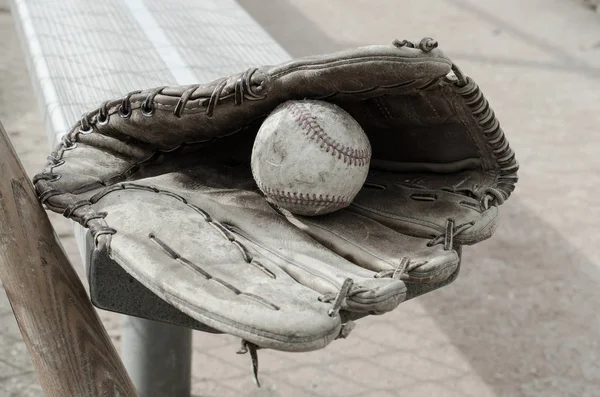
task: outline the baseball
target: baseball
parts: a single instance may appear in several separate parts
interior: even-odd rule
[[[254,142],[251,158],[251,168],[254,179],[268,201],[297,215],[314,216],[330,213],[349,205],[362,187],[367,177],[371,156],[371,145],[366,135],[357,121],[343,109],[331,103],[314,100],[292,100],[279,105],[262,123]]]

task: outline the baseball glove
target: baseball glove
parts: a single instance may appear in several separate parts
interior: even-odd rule
[[[517,161],[494,114],[477,85],[437,48],[436,41],[426,37],[419,43],[403,41],[290,60],[282,64],[254,68],[205,84],[147,89],[104,102],[98,108],[83,115],[49,157],[44,170],[33,179],[40,199],[50,210],[61,213],[92,231],[96,252],[109,257],[160,298],[216,331],[236,335],[251,346],[289,351],[307,351],[323,348],[336,338],[346,336],[354,320],[367,315],[388,313],[402,302],[451,282],[458,273],[461,246],[479,242],[493,235],[498,216],[498,208],[510,195],[517,180]],[[284,101],[303,99],[330,101],[347,111],[359,122],[371,142],[372,158],[367,182],[349,207],[324,216],[309,217],[295,216],[266,201],[252,177],[249,161],[254,137],[264,118]],[[317,134],[334,156],[354,156],[352,152]]]

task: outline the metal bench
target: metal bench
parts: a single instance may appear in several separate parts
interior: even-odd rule
[[[183,85],[207,81],[257,65],[282,62],[290,57],[234,0],[108,0],[100,2],[92,0],[12,0],[12,8],[45,124],[49,144],[53,146],[84,111],[97,107],[102,101],[121,96],[133,90],[165,85]],[[87,231],[78,225],[73,226],[90,284],[91,300],[97,307],[129,315],[124,323],[121,356],[140,396],[189,396],[191,371],[191,329],[204,329],[203,325],[178,311],[158,298],[107,258],[101,272],[88,267],[93,252]],[[160,359],[169,355],[171,360]]]

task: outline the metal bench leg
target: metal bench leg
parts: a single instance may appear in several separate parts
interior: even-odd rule
[[[192,330],[191,329],[129,316],[124,316],[121,355],[126,368],[138,392],[140,397],[190,397],[191,393]]]
[[[192,329],[154,321],[131,316],[124,316],[122,331],[121,358],[137,390],[140,397],[190,397],[191,393],[192,334]],[[89,231],[74,223],[74,232],[86,271],[90,266],[93,247],[93,239]]]

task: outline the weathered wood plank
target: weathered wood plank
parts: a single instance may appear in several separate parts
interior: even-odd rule
[[[108,335],[90,301],[80,280],[65,254],[43,208],[37,199],[33,186],[17,156],[6,133],[0,123],[0,275],[23,337],[45,393],[50,397],[126,397],[138,396]]]

